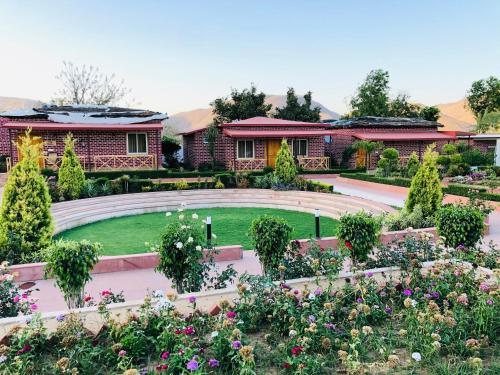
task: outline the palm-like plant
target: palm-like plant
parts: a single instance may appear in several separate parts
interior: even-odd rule
[[[381,142],[376,142],[363,140],[359,140],[355,142],[354,142],[352,146],[355,150],[363,150],[365,153],[365,166],[368,170],[370,166],[369,163],[370,159],[370,155],[377,150],[383,147],[383,143]]]

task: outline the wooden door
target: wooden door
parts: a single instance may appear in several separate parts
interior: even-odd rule
[[[266,165],[274,168],[275,166],[277,154],[280,148],[281,144],[281,140],[277,139],[271,139],[266,141]]]
[[[18,161],[20,161],[23,159],[23,155],[20,147],[21,141],[20,137],[26,137],[25,133],[16,140],[17,145]],[[43,139],[41,137],[37,136],[30,135],[31,142],[35,144],[39,144],[43,143]],[[39,158],[39,162],[38,163],[40,168],[44,168],[45,166],[45,159],[42,153]],[[42,152],[43,150],[43,145],[42,147]]]
[[[366,167],[366,151],[363,149],[358,149],[356,156],[356,168],[361,168]]]

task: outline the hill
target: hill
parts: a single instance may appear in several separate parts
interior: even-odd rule
[[[37,100],[23,98],[9,97],[0,96],[0,112],[4,111],[8,111],[18,109],[30,109],[39,106],[43,103]]]
[[[206,126],[212,121],[213,117],[211,108],[203,108],[184,112],[177,113],[170,116],[168,120],[166,120],[166,126],[170,132],[180,132],[198,129]],[[327,108],[320,103],[313,101],[313,106],[319,106],[321,109],[321,119],[339,119],[339,114]],[[273,108],[285,106],[286,100],[286,96],[282,95],[267,95],[266,102],[273,105]],[[303,102],[303,98],[299,97],[299,102]]]
[[[466,100],[465,98],[458,101],[450,103],[440,104],[437,105],[441,112],[439,120],[437,120],[445,126],[442,130],[447,130],[470,131],[474,128],[475,120],[473,113],[466,105]]]

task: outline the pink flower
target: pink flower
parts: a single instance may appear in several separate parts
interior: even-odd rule
[[[189,335],[191,335],[195,333],[195,330],[193,326],[189,326],[184,329],[184,334]]]
[[[479,287],[480,290],[484,292],[489,292],[489,288],[490,289],[488,285],[489,284],[487,284],[483,282],[482,282]]]
[[[88,302],[93,298],[91,296],[87,295],[84,297],[84,302]]]
[[[18,303],[20,301],[21,297],[19,295],[15,295],[13,298],[13,302],[16,303]]]
[[[26,300],[27,298],[28,300],[28,294],[27,293],[23,293],[22,295],[22,299]]]
[[[38,306],[34,303],[30,305],[30,307],[32,311],[36,311],[38,308]]]
[[[237,315],[236,312],[232,311],[228,311],[226,314],[227,318],[232,319],[234,319],[236,316]]]
[[[101,292],[101,296],[105,297],[110,295],[112,293],[108,290],[104,290]]]
[[[467,306],[468,304],[468,299],[467,294],[464,293],[462,294],[461,295],[457,297],[457,302],[463,305]]]
[[[191,303],[191,304],[195,303],[196,299],[196,297],[194,296],[189,296],[188,299],[189,303]]]
[[[126,351],[125,350],[121,350],[118,352],[118,356],[120,357],[124,357],[126,355]]]
[[[170,355],[171,354],[167,351],[163,352],[161,355],[161,359],[164,360],[168,359]]]

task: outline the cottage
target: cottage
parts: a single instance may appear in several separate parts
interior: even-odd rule
[[[333,132],[327,129],[328,125],[317,123],[311,123],[262,117],[256,117],[224,124],[217,128],[217,136],[215,144],[215,160],[224,165],[227,169],[239,171],[260,170],[267,166],[274,167],[282,139],[287,139],[293,154],[302,168],[319,170],[330,168],[330,158],[325,155],[325,145],[330,142]],[[181,133],[183,140],[184,161],[196,168],[211,162],[207,137],[207,128],[203,128]]]
[[[111,170],[156,169],[161,165],[161,135],[163,127],[161,121],[168,117],[164,114],[149,111],[103,106],[88,105],[56,106],[52,105],[30,110],[24,110],[0,113],[0,154],[6,156],[13,165],[18,162],[20,157],[16,144],[27,129],[32,129],[31,136],[44,143],[43,156],[40,161],[41,167],[57,169],[60,164],[64,149],[64,139],[70,131],[75,139],[75,151],[85,169],[89,171]]]

